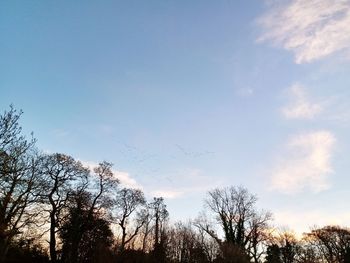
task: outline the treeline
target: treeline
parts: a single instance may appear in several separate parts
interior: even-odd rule
[[[344,227],[332,226],[316,228],[297,239],[292,233],[279,231],[272,227],[272,215],[268,211],[260,210],[256,207],[257,197],[242,187],[230,187],[209,191],[205,203],[206,210],[195,219],[187,222],[171,223],[165,202],[163,198],[146,199],[143,192],[139,189],[123,188],[112,170],[112,164],[104,161],[94,168],[87,167],[69,155],[58,153],[51,154],[43,153],[37,149],[33,134],[29,137],[24,136],[19,122],[22,112],[11,107],[0,116],[0,262],[60,262],[64,263],[111,262],[167,262],[171,263],[220,262],[245,263],[251,262],[288,263],[315,263],[319,262],[340,263],[350,263],[350,230]]]

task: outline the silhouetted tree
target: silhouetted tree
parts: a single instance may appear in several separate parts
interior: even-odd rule
[[[249,263],[251,262],[248,255],[247,254],[242,248],[234,244],[226,242],[225,242],[221,245],[220,249],[220,253],[213,262],[217,263]]]
[[[308,241],[312,243],[326,262],[331,263],[336,262],[343,263],[349,260],[350,240],[350,230],[346,228],[342,228],[337,226],[325,226],[325,227],[312,230],[311,232],[306,234],[308,238]]]
[[[283,242],[280,248],[281,252],[281,256],[282,260],[283,263],[291,263],[295,262],[296,257],[299,251],[299,246],[297,243],[296,239],[291,235],[287,233],[284,233],[282,241]]]
[[[122,232],[120,250],[123,251],[128,243],[135,238],[139,231],[142,226],[143,226],[147,219],[142,213],[136,215],[136,220],[133,221],[133,225],[134,229],[128,231],[128,227],[130,228],[132,214],[139,212],[138,211],[146,202],[142,191],[137,189],[132,189],[124,188],[118,191],[116,199],[115,198],[116,216],[117,223],[120,227]]]
[[[282,263],[281,255],[281,251],[278,245],[276,244],[272,244],[267,247],[265,262],[268,263]]]
[[[60,230],[60,236],[63,244],[62,247],[62,261],[69,263],[102,262],[101,259],[104,254],[110,254],[109,248],[113,242],[113,235],[110,228],[110,224],[100,213],[95,210],[91,213],[91,208],[94,200],[89,192],[82,191],[74,195],[73,201],[71,201],[68,212]]]
[[[18,122],[23,111],[18,111],[10,105],[10,110],[5,112],[0,117],[0,261],[4,259],[8,249],[14,237],[20,233],[22,229],[29,226],[29,224],[34,223],[34,218],[37,214],[34,206],[38,200],[38,194],[42,186],[38,183],[40,174],[38,168],[38,164],[39,158],[37,157],[34,138],[26,139],[22,134],[22,129]]]
[[[299,249],[297,257],[295,260],[295,262],[300,263],[313,263],[324,262],[322,259],[322,258],[314,247],[306,243],[305,243],[299,247]]]
[[[89,170],[83,166],[80,162],[71,157],[64,154],[57,153],[44,156],[42,163],[42,172],[45,176],[43,182],[46,188],[44,196],[47,203],[50,223],[49,236],[50,236],[49,243],[50,258],[52,262],[56,262],[58,258],[57,254],[56,239],[56,234],[59,230],[60,223],[65,208],[67,208],[67,203],[70,197],[79,186],[80,182],[86,181],[88,176]]]
[[[32,238],[25,239],[23,238],[19,238],[10,244],[6,258],[6,260],[0,262],[11,263],[48,263],[49,259],[44,247],[38,243]]]
[[[198,226],[204,230],[218,242],[221,246],[224,244],[230,248],[233,247],[237,247],[237,251],[242,251],[255,262],[258,262],[263,254],[263,242],[267,240],[266,231],[268,227],[268,223],[271,219],[271,214],[263,211],[259,212],[255,207],[257,199],[254,195],[250,194],[247,189],[240,187],[228,187],[230,188],[216,189],[209,192],[206,201],[206,203],[210,210],[215,214],[217,222],[218,222],[222,229],[225,237],[225,242],[222,242],[210,225],[198,223]]]
[[[219,249],[220,251],[221,242],[218,243],[212,236],[208,234],[208,232],[198,225],[198,222],[202,220],[198,219],[191,223],[197,227],[199,241],[206,255],[210,262],[213,262],[217,255],[220,254]],[[200,223],[203,223],[203,219],[202,222]],[[210,227],[207,228],[210,229]]]
[[[166,206],[162,197],[158,197],[160,198],[155,198],[154,197],[153,202],[151,202],[149,206],[151,211],[152,217],[154,221],[154,242],[152,254],[156,262],[165,262],[166,260],[166,237],[167,239],[165,226],[169,216]]]
[[[90,192],[86,191],[89,185],[88,180],[83,187],[72,193],[70,199],[68,199],[69,212],[68,221],[65,221],[64,228],[61,232],[61,236],[63,239],[63,250],[62,257],[64,261],[73,263],[78,262],[83,262],[81,254],[86,254],[87,252],[83,250],[81,251],[82,244],[85,243],[84,238],[88,235],[94,235],[96,231],[102,231],[104,226],[106,233],[108,233],[106,228],[109,224],[106,219],[108,215],[107,211],[112,207],[112,198],[109,196],[116,190],[119,183],[118,179],[115,178],[111,169],[112,164],[107,162],[103,162],[93,169],[93,173],[89,175],[93,177],[91,187],[93,188]],[[90,227],[95,224],[96,228]]]
[[[274,233],[270,238],[270,244],[268,247],[270,253],[273,252],[277,252],[278,250],[279,255],[279,259],[280,259],[282,263],[291,263],[296,262],[297,258],[297,256],[301,254],[301,246],[299,242],[297,240],[292,232],[288,232],[284,231],[285,232],[282,232],[277,235]]]
[[[143,220],[144,224],[142,226],[140,230],[140,237],[141,247],[143,252],[148,252],[153,245],[152,243],[151,245],[150,239],[149,237],[153,230],[153,227],[155,227],[151,224],[153,220],[151,212],[150,204],[146,204],[140,211],[139,213],[139,217],[144,219]]]
[[[195,231],[190,223],[186,224],[179,222],[177,222],[168,233],[168,256],[171,260],[171,262],[194,263],[197,262],[210,262],[210,258],[208,256],[205,250],[200,234]]]

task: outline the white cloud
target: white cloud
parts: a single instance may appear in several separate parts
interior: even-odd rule
[[[258,23],[264,28],[264,32],[258,41],[271,41],[278,46],[282,46],[285,49],[294,52],[296,63],[300,63],[311,62],[315,60],[320,59],[340,51],[350,52],[350,0],[291,0],[283,1],[282,5],[274,5],[269,12],[259,19]]]
[[[135,179],[131,177],[129,173],[121,171],[116,170],[112,170],[113,173],[116,178],[119,179],[120,183],[124,186],[130,188],[143,189],[143,188]],[[98,166],[98,164],[94,162],[80,160],[81,163],[85,166],[91,169],[92,169]]]
[[[121,184],[122,184],[127,187],[130,188],[142,189],[142,187],[135,179],[131,177],[129,173],[115,170],[113,170],[114,175],[120,180]]]
[[[315,131],[291,137],[287,144],[286,152],[281,160],[279,160],[273,172],[271,179],[271,189],[276,190],[280,192],[289,194],[299,192],[306,189],[310,190],[314,192],[319,192],[328,189],[330,186],[328,178],[333,170],[331,164],[331,158],[334,146],[336,140],[334,135],[327,131]]]
[[[282,107],[282,112],[284,116],[288,119],[312,119],[323,110],[321,104],[317,103],[310,102],[305,91],[305,88],[299,84],[293,84],[288,91],[289,95],[291,98],[290,104],[283,108]]]
[[[161,197],[165,198],[172,199],[180,197],[185,193],[181,191],[171,190],[157,190],[152,192],[151,191],[152,196],[157,197]]]

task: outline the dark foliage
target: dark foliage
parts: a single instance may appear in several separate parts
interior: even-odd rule
[[[249,257],[246,253],[240,246],[229,243],[224,243],[221,248],[221,252],[218,256],[214,261],[216,263],[249,263],[250,261]]]
[[[274,244],[269,246],[268,246],[266,254],[266,263],[282,263],[281,256],[281,251],[278,245]]]
[[[63,244],[62,251],[62,262],[73,263],[103,262],[110,253],[110,248],[113,242],[113,234],[109,226],[109,222],[97,213],[90,211],[91,195],[85,192],[81,192],[74,195],[73,203],[68,212],[67,218],[64,222],[60,231],[60,236]]]
[[[15,242],[9,247],[6,258],[3,263],[24,263],[22,262],[31,263],[47,263],[49,262],[49,258],[46,252],[41,246],[32,244],[32,240],[22,240]]]

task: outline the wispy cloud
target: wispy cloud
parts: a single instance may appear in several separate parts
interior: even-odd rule
[[[157,190],[152,192],[151,191],[152,196],[157,197],[163,197],[169,199],[174,199],[180,197],[185,193],[181,191],[171,190]]]
[[[131,177],[129,173],[115,170],[113,170],[114,173],[116,177],[120,180],[121,184],[122,184],[127,187],[132,188],[142,189],[143,188],[135,179]]]
[[[121,171],[115,170],[114,168],[113,172],[114,176],[118,179],[122,185],[126,187],[139,189],[143,189],[143,188],[135,179],[131,177],[129,173]],[[80,160],[83,165],[91,169],[92,169],[98,166],[97,162],[85,161]]]
[[[298,84],[293,84],[288,90],[288,94],[290,98],[290,103],[286,106],[282,108],[282,113],[286,119],[312,119],[324,109],[320,103],[312,102],[310,100],[306,93],[305,89],[302,85]]]
[[[290,138],[286,146],[286,150],[282,158],[278,161],[271,178],[271,189],[276,190],[280,192],[289,194],[299,192],[303,190],[308,189],[314,192],[319,192],[328,189],[330,185],[328,178],[332,171],[331,159],[336,139],[332,133],[328,131],[317,131],[297,135]]]
[[[350,52],[350,0],[291,0],[287,1],[282,1],[283,4],[271,6],[270,11],[259,19],[258,23],[263,27],[264,31],[258,41],[272,41],[275,45],[280,46],[287,50],[294,52],[295,56],[295,62],[300,63],[311,62],[341,51]]]

